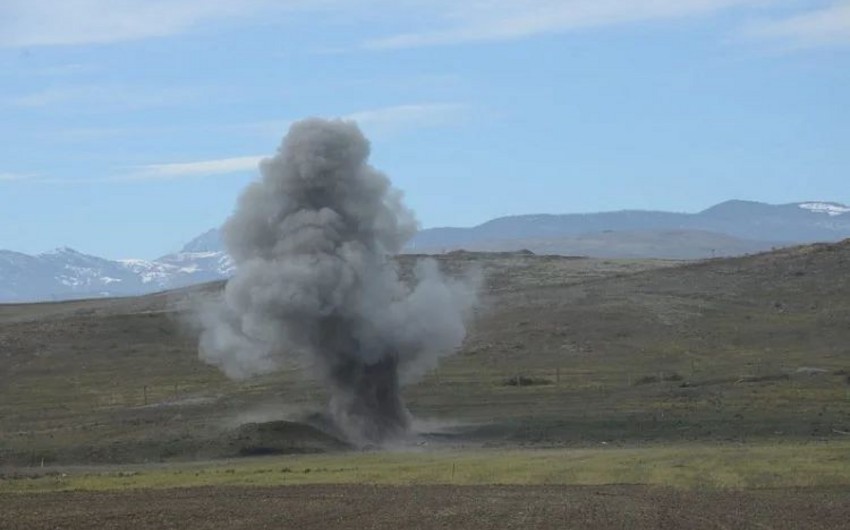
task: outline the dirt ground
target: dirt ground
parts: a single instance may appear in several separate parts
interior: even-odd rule
[[[323,485],[267,488],[221,487],[113,492],[76,492],[0,495],[0,529],[136,528],[141,529],[199,528],[398,529],[445,529],[449,528],[630,529],[735,529],[740,528],[807,529],[847,528],[850,517],[850,492],[846,489],[766,490],[742,492],[697,491],[692,492],[642,486],[414,486]]]

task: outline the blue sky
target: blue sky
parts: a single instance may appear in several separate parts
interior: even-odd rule
[[[356,119],[372,141],[372,161],[401,188],[424,226],[467,226],[508,214],[580,212],[631,208],[696,211],[732,197],[778,203],[806,200],[850,201],[850,2],[843,0],[478,0],[460,3],[446,0],[244,0],[4,0],[0,5],[0,247],[35,254],[61,245],[108,257],[158,257],[226,219],[242,186],[256,177],[256,160],[273,153],[291,121],[311,115]]]

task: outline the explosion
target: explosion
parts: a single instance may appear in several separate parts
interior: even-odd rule
[[[244,189],[233,214],[222,228],[224,244],[237,265],[236,274],[227,282],[222,298],[201,312],[200,358],[221,368],[230,377],[243,378],[276,370],[289,360],[308,367],[330,392],[329,415],[336,429],[350,441],[361,445],[379,443],[403,436],[409,430],[410,416],[400,396],[401,384],[435,365],[439,358],[457,350],[466,335],[465,322],[476,296],[471,281],[444,278],[433,260],[420,260],[414,268],[413,282],[402,282],[393,257],[416,231],[415,215],[403,205],[401,193],[392,187],[388,178],[367,163],[370,145],[354,122],[313,118],[293,124],[275,156],[260,162],[261,178]]]

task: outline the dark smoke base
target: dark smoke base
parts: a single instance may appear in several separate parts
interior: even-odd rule
[[[332,416],[349,424],[340,426],[344,432],[359,433],[360,440],[352,440],[361,443],[385,441],[401,437],[408,431],[410,424],[410,415],[403,403],[400,393],[397,358],[393,355],[388,355],[376,363],[367,364],[355,359],[349,359],[334,369],[330,376],[334,383],[330,407]]]
[[[331,395],[328,409],[337,429],[351,442],[357,445],[369,445],[400,438],[407,433],[410,423],[410,415],[403,403],[400,392],[398,355],[393,351],[385,351],[375,362],[367,363],[363,357],[375,358],[375,351],[364,351],[366,347],[351,333],[356,327],[346,319],[336,316],[331,316],[320,320],[318,327],[317,351],[326,367],[326,377]]]

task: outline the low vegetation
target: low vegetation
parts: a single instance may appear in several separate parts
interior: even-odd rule
[[[577,485],[626,484],[665,486],[689,489],[751,489],[817,487],[850,487],[850,461],[846,458],[849,442],[798,444],[705,445],[695,444],[631,448],[611,447],[587,449],[551,450],[409,451],[312,455],[294,455],[163,466],[137,466],[101,468],[66,468],[45,472],[37,470],[6,472],[0,479],[0,493],[78,490],[103,490],[235,485],[271,486],[305,484],[390,484],[397,485],[430,484],[477,485],[502,484],[527,485],[554,484]]]
[[[464,349],[404,392],[413,416],[427,423],[425,441],[442,451],[410,457],[424,476],[430,458],[474,462],[475,455],[445,456],[466,447],[492,450],[477,465],[491,474],[485,481],[585,480],[594,475],[609,480],[687,484],[689,475],[721,487],[772,482],[770,473],[778,473],[777,484],[844,480],[841,466],[822,464],[846,447],[850,430],[850,387],[847,382],[850,309],[850,243],[795,248],[757,256],[693,263],[572,259],[544,256],[463,254],[439,258],[447,271],[483,267],[487,279],[482,303]],[[186,305],[185,292],[137,298],[0,307],[0,469],[15,469],[87,464],[155,464],[198,461],[255,454],[257,446],[278,453],[314,451],[313,441],[271,446],[240,436],[239,425],[305,416],[323,406],[325,394],[293,368],[242,383],[232,382],[197,359],[195,339],[180,325],[177,309]],[[715,456],[700,452],[719,470],[761,461],[776,464],[722,479],[704,466],[674,467],[674,451],[708,450],[714,443],[719,449]],[[555,461],[582,463],[581,451],[591,451],[590,461],[632,462],[609,470],[557,467]],[[319,463],[323,456],[303,456],[281,468],[335,469],[352,466]],[[538,469],[539,454],[515,455],[516,449],[547,450],[552,461]],[[795,453],[801,464],[793,481],[781,468]],[[378,455],[346,454],[327,458],[368,462]],[[654,467],[633,459],[652,454],[667,455]],[[500,461],[520,463],[516,477],[499,470]],[[765,456],[734,460],[739,448]],[[67,487],[79,487],[80,475],[69,474]],[[399,457],[389,455],[386,465],[403,465]],[[326,480],[356,480],[340,473]],[[541,475],[548,468],[561,470],[548,478]],[[141,471],[141,477],[155,477],[160,472]],[[272,456],[274,466],[290,457]],[[455,481],[466,476],[455,467]],[[442,462],[433,473],[442,477]]]

